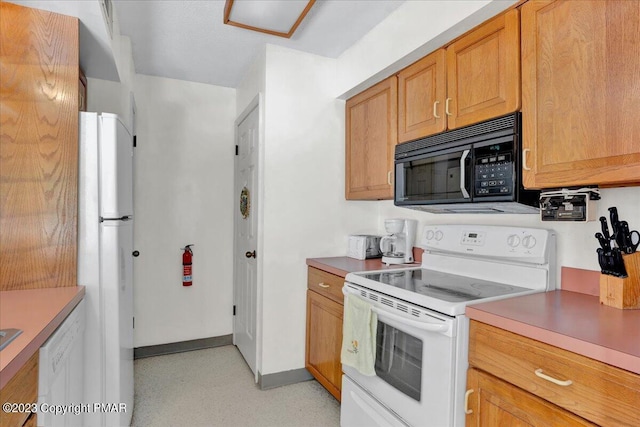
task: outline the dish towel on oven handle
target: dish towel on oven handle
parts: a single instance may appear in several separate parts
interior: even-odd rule
[[[374,370],[376,351],[376,344],[377,316],[370,304],[354,295],[346,294],[344,304],[343,335],[341,354],[341,362],[356,369],[362,374],[368,376],[372,376],[376,375]]]

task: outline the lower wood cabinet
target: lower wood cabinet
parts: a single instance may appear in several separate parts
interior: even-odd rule
[[[343,304],[341,289],[344,278],[314,268],[309,266],[307,298],[306,339],[306,348],[305,367],[337,400],[341,400],[341,379],[342,373],[341,368],[340,355],[342,340]]]
[[[640,375],[513,333],[475,321],[471,321],[470,328],[469,357],[470,368],[467,379],[467,410],[474,411],[467,414],[467,426],[492,426],[496,425],[523,426],[574,426],[595,425],[616,427],[640,425]]]
[[[25,404],[37,403],[38,388],[39,351],[36,351],[34,354],[25,364],[0,391],[0,404],[10,403]],[[6,412],[2,411],[0,414],[0,427],[13,427],[36,426],[36,414],[25,412]]]
[[[568,427],[573,426],[593,426],[595,425],[579,417],[500,379],[476,369],[471,368],[468,372],[467,381],[467,388],[469,395],[467,410],[466,427],[513,426],[540,426],[555,425]]]

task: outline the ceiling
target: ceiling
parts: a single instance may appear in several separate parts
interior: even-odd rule
[[[113,4],[117,14],[121,33],[131,39],[136,73],[177,79],[235,88],[244,76],[244,71],[255,59],[267,43],[278,45],[331,58],[336,58],[400,6],[405,0],[317,0],[292,37],[287,39],[223,24],[224,0],[202,1],[138,0],[114,0]]]

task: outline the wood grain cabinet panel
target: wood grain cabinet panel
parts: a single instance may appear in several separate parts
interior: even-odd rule
[[[472,320],[470,327],[469,361],[470,365],[505,381],[530,394],[538,397],[595,424],[603,426],[637,426],[640,419],[640,376],[586,357],[481,323]]]
[[[516,111],[520,108],[520,27],[519,10],[513,9],[482,24],[461,37],[445,48],[437,50],[398,73],[398,142],[405,142],[417,139],[449,129],[453,129],[480,122]]]
[[[340,356],[342,341],[342,331],[343,309],[342,305],[313,291],[307,290],[307,326],[306,349],[306,367],[309,371],[336,399],[341,400],[341,380],[342,374]]]
[[[513,112],[520,108],[520,28],[519,10],[513,9],[483,24],[456,41],[447,48],[447,102],[445,106],[447,111],[448,128],[452,129],[483,121]]]
[[[467,407],[471,412],[466,415],[466,427],[508,426],[512,427],[555,426],[571,427],[576,426],[595,426],[595,425],[577,416],[504,381],[476,369],[470,369],[467,378],[467,389],[472,391],[469,395]]]
[[[532,0],[522,5],[522,50],[523,146],[527,155],[523,179],[526,186],[531,188],[560,187],[595,184],[612,186],[640,182],[640,1],[548,1]]]
[[[342,340],[343,306],[343,296],[341,290],[345,278],[308,266],[307,314],[306,321],[306,340],[305,367],[337,400],[341,400],[341,387],[342,369],[340,356]]]
[[[0,74],[0,231],[0,290],[28,289],[76,285],[78,130],[78,85],[79,79],[78,22],[76,18],[24,7],[0,1],[0,60],[2,67]]]
[[[39,351],[36,351],[34,354],[0,391],[0,404],[11,403],[21,403],[25,404],[37,402],[38,390],[38,383]],[[23,412],[13,412],[5,413],[3,410],[0,414],[0,427],[16,427],[32,425],[36,426],[36,419],[37,415],[33,415]]]
[[[393,195],[392,177],[393,173],[394,151],[397,140],[397,78],[392,76],[346,101],[346,184],[345,195],[347,200],[369,200],[392,199]]]
[[[445,66],[446,58],[444,49],[439,49],[398,73],[398,143],[409,141],[432,134],[444,131],[447,123],[445,112],[446,84]]]

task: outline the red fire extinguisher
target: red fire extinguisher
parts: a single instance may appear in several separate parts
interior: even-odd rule
[[[192,281],[192,259],[193,253],[191,249],[192,244],[188,245],[181,249],[185,250],[184,251],[182,256],[183,272],[183,277],[182,282],[183,286],[192,286],[193,282]]]

